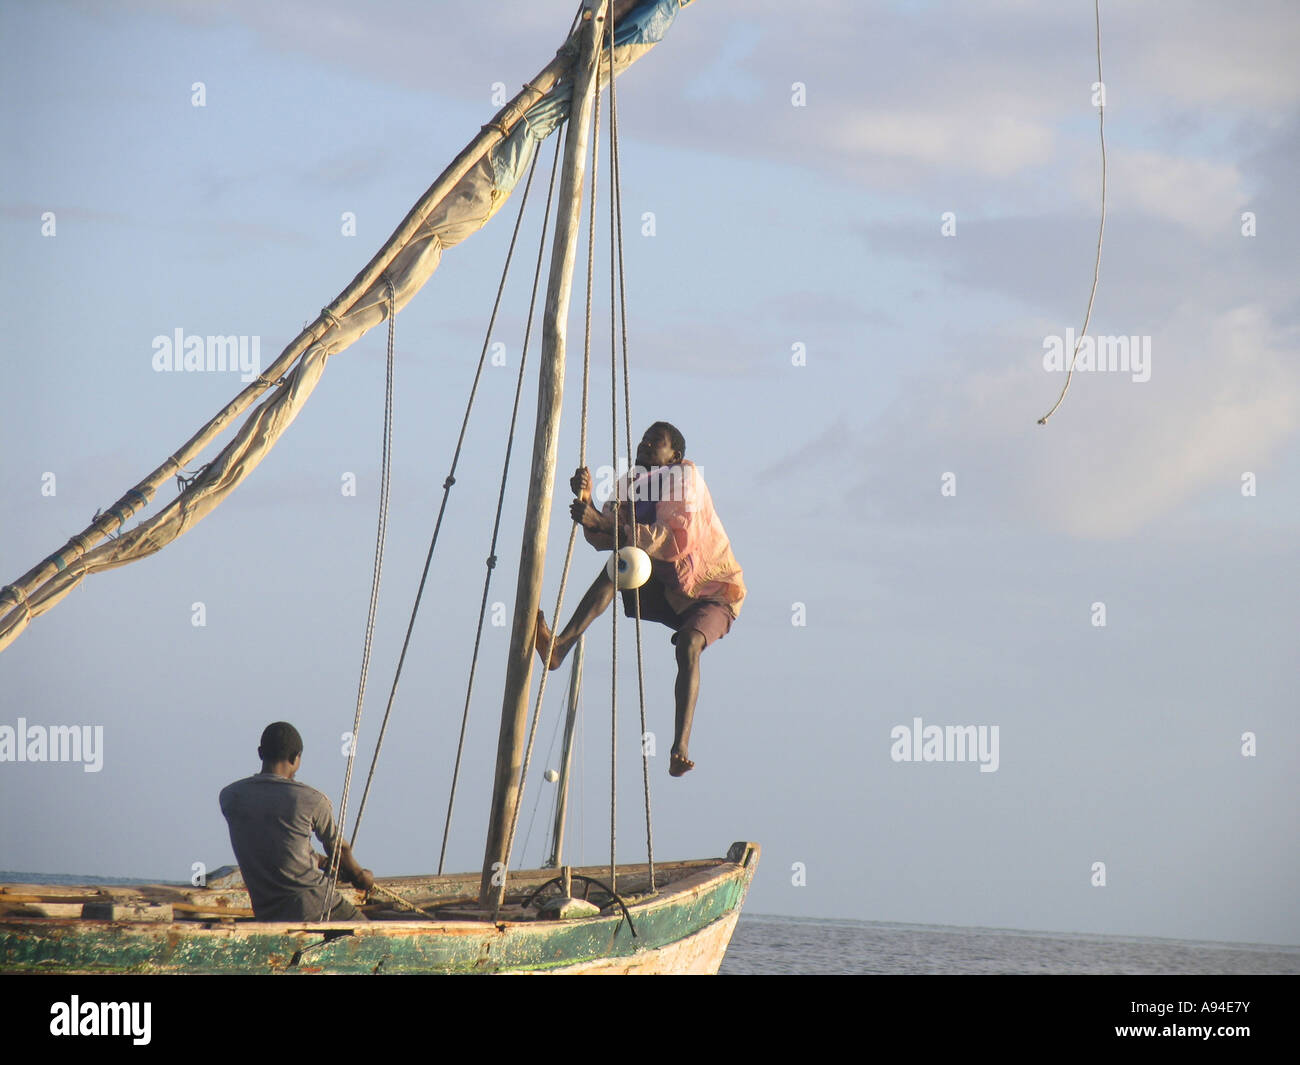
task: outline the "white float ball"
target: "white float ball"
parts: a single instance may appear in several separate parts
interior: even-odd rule
[[[648,580],[651,572],[651,564],[649,556],[640,548],[628,545],[620,549],[617,555],[611,555],[606,567],[607,573],[611,580],[616,580],[616,585],[619,589],[628,590],[640,587]]]
[[[555,783],[559,778],[559,772],[553,769],[547,769],[544,775],[546,780],[551,783]]]

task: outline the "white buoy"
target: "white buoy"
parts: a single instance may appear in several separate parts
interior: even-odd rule
[[[555,783],[559,778],[559,772],[553,769],[547,769],[544,775],[546,780],[551,783]]]
[[[621,548],[616,556],[611,555],[606,567],[607,574],[611,580],[616,580],[616,587],[624,591],[640,587],[647,581],[651,573],[651,562],[646,552],[637,547],[629,545]],[[615,570],[617,565],[617,579]]]

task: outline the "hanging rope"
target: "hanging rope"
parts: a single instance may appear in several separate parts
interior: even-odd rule
[[[473,683],[479,654],[491,580],[497,559],[496,548],[504,505],[505,493],[523,385],[527,353],[533,325],[541,271],[560,155],[561,139],[557,133],[556,146],[542,227],[516,386],[488,558],[471,662],[467,682],[465,701],[439,859],[438,872],[443,872],[454,804],[462,761]]]
[[[1099,135],[1101,158],[1101,203],[1100,220],[1093,280],[1082,330],[1075,345],[1065,383],[1056,402],[1049,412],[1039,419],[1038,424],[1044,425],[1061,404],[1070,385],[1079,349],[1087,333],[1098,284],[1101,253],[1106,214],[1106,195],[1107,173],[1104,134],[1104,83],[1103,79],[1099,14],[1099,0],[1094,0],[1097,66]]]
[[[354,848],[393,707],[397,688],[403,670],[435,549],[448,503],[450,490],[456,481],[455,474],[461,455],[471,414],[485,363],[490,341],[498,314],[537,160],[536,153],[530,167],[515,226],[508,249],[480,356],[472,384],[448,474],[443,483],[443,493],[392,684],[353,830],[352,843]]]
[[[337,823],[341,832],[346,823],[347,806],[357,741],[363,707],[383,563],[390,483],[396,303],[394,285],[386,272],[383,276],[388,296],[388,330],[379,511],[372,585],[363,644],[363,653],[354,720]],[[329,883],[320,920],[325,921],[332,908],[339,873],[342,848],[335,845],[329,861]]]
[[[616,841],[617,777],[617,685],[618,663],[618,619],[621,603],[617,580],[618,563],[615,562],[615,587],[611,626],[612,641],[611,666],[610,827],[610,881],[612,890],[617,892]],[[612,469],[618,470],[617,388],[618,378],[616,349],[613,340],[614,321],[612,304],[614,280],[611,267],[611,427]],[[621,481],[616,477],[613,544],[613,558],[618,559],[620,550],[619,535],[621,527],[623,501]],[[628,466],[628,488],[632,487],[632,461],[629,455]],[[632,524],[635,532],[635,502],[632,506]],[[634,594],[639,612],[639,588]],[[616,238],[611,233],[611,256]],[[615,205],[611,198],[611,211]],[[611,69],[611,93],[613,80]]]
[[[579,637],[574,646],[573,653],[575,657],[566,699],[566,707],[568,699],[575,697],[575,689],[580,689],[581,654],[585,637]],[[540,789],[536,794],[530,814],[530,818],[521,847],[521,854],[526,856],[544,794]],[[546,764],[552,764],[556,746],[568,714],[557,716],[546,755]],[[547,854],[538,864],[538,868],[544,868],[550,865]],[[573,670],[577,671],[576,677]]]
[[[624,419],[629,470],[632,466],[634,457],[631,436],[631,411],[624,259],[622,238],[621,179],[616,94],[616,79],[613,72],[613,17],[611,8],[610,51],[610,98],[611,220],[611,350],[614,350],[614,297],[615,253],[617,257],[618,306],[621,328],[624,395]],[[645,741],[647,731],[639,586],[634,592],[637,669],[647,853],[650,891],[655,891],[649,762]],[[633,526],[635,534],[635,501],[633,507]]]
[[[595,47],[597,58],[595,75],[591,178],[591,201],[588,244],[588,272],[584,341],[582,403],[580,438],[580,465],[586,466],[586,451],[592,298],[591,293],[594,265],[595,208],[598,184],[598,146],[600,103],[600,69],[599,56],[602,43],[601,34],[606,30],[603,23],[596,31]],[[533,712],[517,794],[504,850],[503,877],[508,871],[542,706],[551,656],[554,650],[576,538],[577,526],[575,522],[571,527],[557,595],[553,624]]]

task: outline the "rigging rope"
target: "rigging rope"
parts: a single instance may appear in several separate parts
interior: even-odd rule
[[[394,284],[386,272],[383,276],[388,296],[388,330],[379,511],[372,585],[363,644],[363,653],[355,711],[338,819],[340,839],[346,822],[347,805],[367,679],[384,555],[391,471],[391,455],[396,299]],[[325,921],[332,908],[339,874],[342,847],[335,845],[329,863],[329,883],[320,920]]]
[[[506,836],[501,876],[508,871],[536,735],[549,670],[549,664],[559,630],[562,607],[576,539],[577,523],[571,525],[557,596],[554,620],[537,694],[509,830]],[[597,58],[595,74],[591,180],[591,204],[588,247],[588,274],[586,308],[586,325],[584,338],[582,406],[580,438],[580,465],[585,465],[586,450],[591,321],[591,291],[594,268],[594,220],[597,195],[600,97],[600,62],[601,34],[606,31],[603,23],[596,30],[595,50]]]
[[[536,795],[530,814],[530,818],[521,847],[521,854],[526,855],[531,839],[536,820],[536,816],[542,802],[543,794],[539,789]],[[565,715],[559,715],[556,719],[549,745],[545,758],[546,764],[551,765],[555,752],[556,744],[565,723]],[[574,646],[574,654],[578,655],[581,649],[582,637]],[[571,694],[575,686],[572,670],[568,690]],[[544,857],[538,864],[538,868],[548,867],[549,863]],[[575,657],[575,667],[580,666],[580,660]]]
[[[508,249],[479,361],[477,366],[448,474],[443,483],[443,493],[421,576],[398,661],[353,831],[352,842],[354,847],[390,718],[398,684],[403,670],[436,545],[449,499],[450,490],[456,481],[455,475],[463,447],[470,417],[481,378],[492,333],[497,317],[537,160],[535,153],[521,199],[516,223]]]
[[[620,167],[616,91],[616,79],[613,74],[613,14],[611,8],[610,51],[610,98],[611,219],[611,351],[614,347],[614,287],[615,249],[617,253],[618,306],[621,328],[626,442],[629,470],[634,459],[631,437],[631,412],[625,279],[622,233],[621,172]],[[644,739],[647,735],[639,586],[634,592],[637,668],[647,852],[650,893],[655,891],[649,767],[649,756]],[[633,507],[633,528],[635,533],[635,501]]]
[[[617,686],[618,660],[618,618],[621,599],[617,578],[618,565],[615,561],[614,592],[611,626],[611,731],[610,764],[610,883],[613,891],[617,891],[616,840],[617,778]],[[618,379],[616,350],[612,341],[614,328],[612,303],[614,279],[611,275],[611,382],[610,387],[612,468],[617,472],[618,464],[617,388]],[[621,483],[616,477],[614,499],[613,559],[618,559],[620,550],[619,541],[623,504]],[[632,459],[629,455],[627,477],[629,491],[632,483]],[[635,501],[631,506],[632,527],[635,531]],[[639,588],[634,594],[639,614]],[[611,233],[611,256],[615,239]],[[611,92],[613,81],[611,49]]]
[[[1101,159],[1101,203],[1100,220],[1093,279],[1083,327],[1075,346],[1066,380],[1056,403],[1037,423],[1044,425],[1061,404],[1070,385],[1079,349],[1087,333],[1098,284],[1101,253],[1106,214],[1106,193],[1107,173],[1104,134],[1104,83],[1103,79],[1099,14],[1099,0],[1094,0],[1097,66],[1099,135]]]
[[[554,193],[562,140],[557,133],[556,146],[542,227],[516,386],[494,521],[471,663],[468,676],[463,714],[438,866],[439,875],[443,871],[452,815],[461,766],[474,678],[481,645],[481,640],[491,580],[496,562],[496,547],[504,504],[505,493],[523,384],[527,352],[533,325],[547,233]]]
[[[444,482],[442,499],[351,838],[354,846],[391,712],[463,445],[468,423],[501,301],[537,162],[534,155],[449,472]],[[625,278],[621,227],[622,223],[613,48],[613,16],[609,17],[610,136],[611,196],[611,416],[617,468],[617,383],[616,300],[621,311],[625,429],[629,468],[632,462]],[[439,874],[443,869],[462,757],[473,684],[491,580],[515,429],[560,151],[558,136],[540,243],[487,568],[439,862]],[[586,465],[600,114],[600,45],[598,41],[595,91],[583,367],[580,466]],[[386,525],[391,438],[391,380],[392,374],[394,294],[391,281],[385,276],[390,298],[389,367],[385,414],[384,468],[379,537],[353,741],[358,733],[370,652]],[[616,890],[617,609],[614,610],[611,705],[611,884]],[[505,851],[508,868],[534,745],[549,669],[543,669]],[[577,530],[576,524],[570,530],[546,663],[554,649]],[[634,591],[641,731],[645,736],[645,703],[639,590]],[[650,887],[655,890],[650,809],[648,757],[642,744]],[[353,763],[350,754],[338,823],[344,824]],[[330,862],[330,887],[326,907],[327,914],[337,884],[339,853]],[[616,486],[614,552],[618,551],[621,486]],[[394,895],[405,906],[422,911]]]

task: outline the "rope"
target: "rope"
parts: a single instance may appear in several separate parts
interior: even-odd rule
[[[410,902],[395,892],[376,882],[371,889],[372,894],[376,892],[387,897],[398,904],[399,908],[410,910],[421,914],[435,921],[440,919],[437,915]]]
[[[496,547],[504,505],[505,492],[522,392],[528,347],[534,320],[537,295],[540,285],[540,277],[560,155],[561,138],[557,135],[555,152],[539,244],[510,425],[508,431],[501,478],[477,627],[468,678],[461,726],[437,872],[442,873],[444,867],[450,827],[461,766],[474,678],[479,654],[491,580],[496,561]]]
[[[521,847],[521,854],[526,855],[528,850],[536,820],[536,816],[541,804],[544,794],[540,789],[536,795],[530,814],[530,818]],[[555,748],[567,715],[559,715],[556,719],[546,756],[546,764],[551,764],[555,752]],[[538,864],[538,868],[547,867],[549,855],[544,855]],[[574,678],[571,673],[569,688],[570,693],[574,687]],[[585,637],[580,637],[578,643],[579,645]],[[575,645],[576,654],[578,645]]]
[[[617,891],[616,840],[617,774],[617,708],[618,618],[621,605],[617,578],[618,564],[615,560],[614,593],[611,627],[612,640],[611,665],[610,830],[610,879],[613,890]],[[611,442],[613,454],[612,468],[616,471],[618,466],[617,393],[618,380],[616,351],[613,341],[612,303],[614,278],[611,259]],[[619,556],[619,535],[622,512],[621,483],[615,479],[613,557],[616,561]],[[629,457],[628,484],[630,490],[632,480],[631,461]],[[635,503],[632,504],[632,524],[635,531]],[[614,237],[611,233],[611,257],[614,253]],[[613,91],[613,73],[611,60],[611,95]],[[639,590],[634,593],[639,608]],[[611,198],[611,212],[615,206]],[[615,176],[612,172],[611,184]]]
[[[438,538],[463,447],[470,417],[481,378],[510,267],[537,160],[535,153],[521,198],[519,211],[506,256],[500,281],[447,477],[442,484],[443,493],[393,680],[353,831],[352,843],[354,847],[394,703],[396,692],[404,666]]]
[[[610,144],[611,166],[611,227],[614,237],[611,243],[611,349],[614,345],[614,255],[617,248],[618,297],[621,326],[626,441],[629,469],[633,459],[630,425],[631,412],[625,280],[622,234],[621,187],[617,110],[613,50],[613,14],[611,9],[610,52]],[[647,732],[639,586],[634,592],[638,690],[639,702],[647,853],[650,891],[655,891],[649,764],[649,758],[644,741]],[[635,533],[635,503],[633,503],[633,528]]]
[[[519,786],[504,849],[503,876],[509,868],[511,853],[515,837],[549,672],[549,664],[558,632],[565,592],[576,539],[577,525],[572,523],[561,574],[552,629],[534,707],[524,759],[520,774]],[[598,186],[600,87],[600,34],[604,32],[603,24],[598,30],[595,45],[597,58],[594,94],[594,113],[592,142],[591,197],[588,246],[588,276],[585,318],[583,386],[580,440],[580,464],[585,465],[586,449],[591,321],[591,290],[594,267],[595,208]]]
[[[1099,12],[1099,0],[1094,0],[1097,65],[1097,81],[1102,94],[1098,107],[1100,148],[1101,156],[1101,203],[1100,220],[1093,279],[1083,327],[1075,346],[1066,380],[1057,401],[1048,413],[1038,420],[1038,424],[1044,425],[1061,404],[1070,385],[1079,349],[1087,333],[1098,284],[1102,244],[1106,214],[1106,192],[1107,172],[1104,133],[1104,81],[1102,73],[1102,63]]]
[[[383,277],[388,296],[388,330],[379,511],[372,585],[363,645],[363,654],[352,734],[338,819],[340,829],[346,825],[346,813],[356,746],[363,707],[382,570],[386,531],[391,469],[391,451],[396,307],[394,285],[386,272]],[[331,911],[339,874],[342,847],[334,846],[329,865],[329,883],[320,920],[324,922]]]

